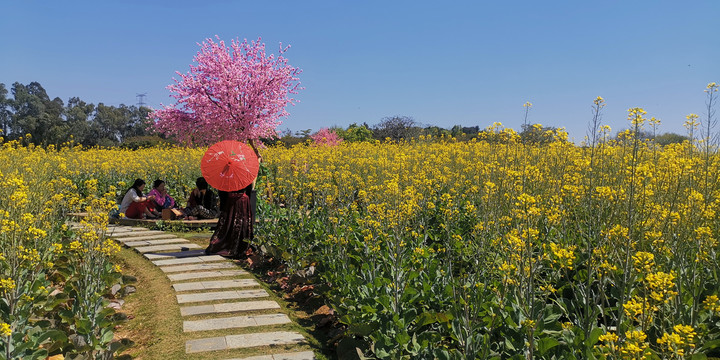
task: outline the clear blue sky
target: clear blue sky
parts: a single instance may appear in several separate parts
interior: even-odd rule
[[[616,131],[627,126],[627,108],[641,107],[664,122],[660,130],[684,133],[682,125],[688,113],[705,114],[703,88],[710,82],[720,82],[720,1],[457,1],[453,2],[407,1],[155,1],[77,1],[3,0],[0,12],[0,83],[41,83],[51,96],[67,100],[74,95],[88,102],[115,105],[137,103],[136,93],[147,93],[146,103],[153,108],[172,101],[166,88],[177,71],[186,72],[202,40],[217,35],[227,41],[234,38],[261,39],[275,52],[280,42],[293,46],[285,56],[301,70],[302,91],[281,128],[295,130],[366,122],[372,126],[388,115],[406,115],[423,124],[450,127],[455,124],[486,127],[496,120],[519,130],[526,100],[533,103],[529,122],[566,128],[577,142],[584,137],[594,97],[603,96],[608,103],[602,120]]]

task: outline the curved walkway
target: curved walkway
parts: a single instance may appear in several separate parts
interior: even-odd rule
[[[173,285],[183,320],[183,333],[198,334],[185,342],[185,350],[187,354],[239,349],[251,349],[256,356],[243,358],[247,360],[299,360],[314,359],[313,351],[288,352],[297,344],[307,344],[301,333],[290,331],[277,331],[277,325],[292,323],[291,319],[281,311],[278,302],[266,299],[269,295],[260,285],[253,276],[228,259],[215,255],[205,255],[201,247],[189,241],[161,231],[138,227],[109,225],[107,235],[125,246],[133,249],[160,268]],[[213,336],[203,336],[203,332],[211,332]],[[275,352],[274,347],[285,351]]]

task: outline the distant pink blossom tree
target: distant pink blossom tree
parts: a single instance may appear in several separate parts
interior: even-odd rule
[[[256,139],[277,137],[276,128],[282,123],[279,119],[287,115],[286,106],[297,101],[290,97],[301,89],[298,77],[302,70],[291,66],[282,55],[289,47],[281,47],[278,56],[271,54],[267,56],[261,38],[253,42],[233,40],[229,47],[216,36],[218,42],[208,39],[199,45],[201,49],[194,58],[196,65],[190,65],[190,71],[186,74],[176,73],[181,77],[167,87],[177,102],[152,112],[149,117],[157,120],[155,124],[156,130],[189,145],[204,145],[223,140],[251,141]]]
[[[339,135],[332,131],[327,128],[321,128],[321,129],[309,137],[313,140],[313,144],[317,146],[335,146],[341,143],[343,140]]]

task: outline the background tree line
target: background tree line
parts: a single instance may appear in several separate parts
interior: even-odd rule
[[[355,123],[350,125],[346,128],[338,127],[331,127],[330,130],[334,132],[345,141],[355,142],[362,141],[384,140],[389,139],[393,141],[407,140],[421,136],[431,136],[435,138],[444,137],[451,137],[459,141],[469,141],[473,139],[481,138],[487,140],[493,136],[481,136],[492,131],[478,126],[467,126],[455,125],[448,129],[431,125],[422,125],[418,123],[410,116],[399,116],[385,117],[376,125],[371,126],[366,123],[359,125]],[[559,140],[553,134],[559,129],[551,126],[543,126],[539,124],[523,124],[518,134],[524,143],[543,144]],[[311,141],[310,136],[313,130],[308,129],[295,132],[289,130],[279,133],[279,139],[268,141],[272,143],[282,142],[285,146],[290,146]],[[673,143],[681,143],[689,137],[673,133],[656,134],[648,132],[641,132],[640,139],[653,140],[660,145],[667,145]]]
[[[43,87],[37,81],[26,85],[15,82],[8,91],[4,83],[0,83],[0,129],[5,140],[13,140],[24,136],[27,141],[39,145],[61,144],[71,140],[84,146],[123,146],[133,148],[158,144],[173,139],[163,139],[153,133],[150,127],[153,121],[147,118],[152,109],[145,107],[128,106],[123,104],[116,106],[87,103],[76,97],[69,98],[67,104],[57,97],[51,99]],[[443,137],[452,137],[459,141],[468,141],[489,130],[476,126],[466,126],[456,125],[448,129],[436,126],[419,124],[412,117],[396,115],[384,118],[373,126],[353,123],[346,128],[336,127],[329,128],[345,141],[368,141],[389,139],[393,141],[407,140],[421,136]],[[523,141],[538,144],[558,141],[551,135],[557,128],[531,124],[523,124],[519,134]],[[310,141],[311,129],[294,132],[287,130],[280,133],[278,139],[265,139],[266,144],[274,144],[280,142],[287,146]],[[645,139],[653,139],[660,145],[681,142],[689,138],[673,133],[660,134],[642,133],[641,137]]]
[[[24,137],[29,142],[39,145],[61,144],[72,140],[76,143],[86,146],[109,146],[121,145],[129,146],[155,142],[161,139],[149,133],[148,126],[152,121],[146,118],[151,109],[144,107],[129,106],[122,104],[118,106],[109,106],[102,103],[97,104],[87,103],[77,97],[70,98],[66,104],[58,97],[51,99],[40,83],[32,82],[26,85],[14,82],[8,91],[4,83],[0,83],[0,129],[5,139],[12,140]]]

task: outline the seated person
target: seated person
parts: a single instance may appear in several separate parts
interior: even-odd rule
[[[201,177],[196,180],[196,188],[192,191],[188,200],[188,205],[184,212],[187,216],[188,220],[217,218],[218,214],[218,202],[217,197],[213,191],[208,188],[208,184],[204,177]]]
[[[129,188],[122,200],[120,207],[120,213],[124,213],[127,218],[138,219],[146,218],[151,219],[156,219],[159,215],[158,211],[153,212],[153,206],[151,202],[155,197],[149,196],[144,196],[142,192],[145,186],[145,181],[141,179],[136,179],[131,188]]]
[[[172,209],[177,207],[175,201],[167,192],[164,181],[158,179],[153,182],[153,189],[150,191],[149,196],[155,196],[152,202],[157,211],[161,211],[164,209]]]

